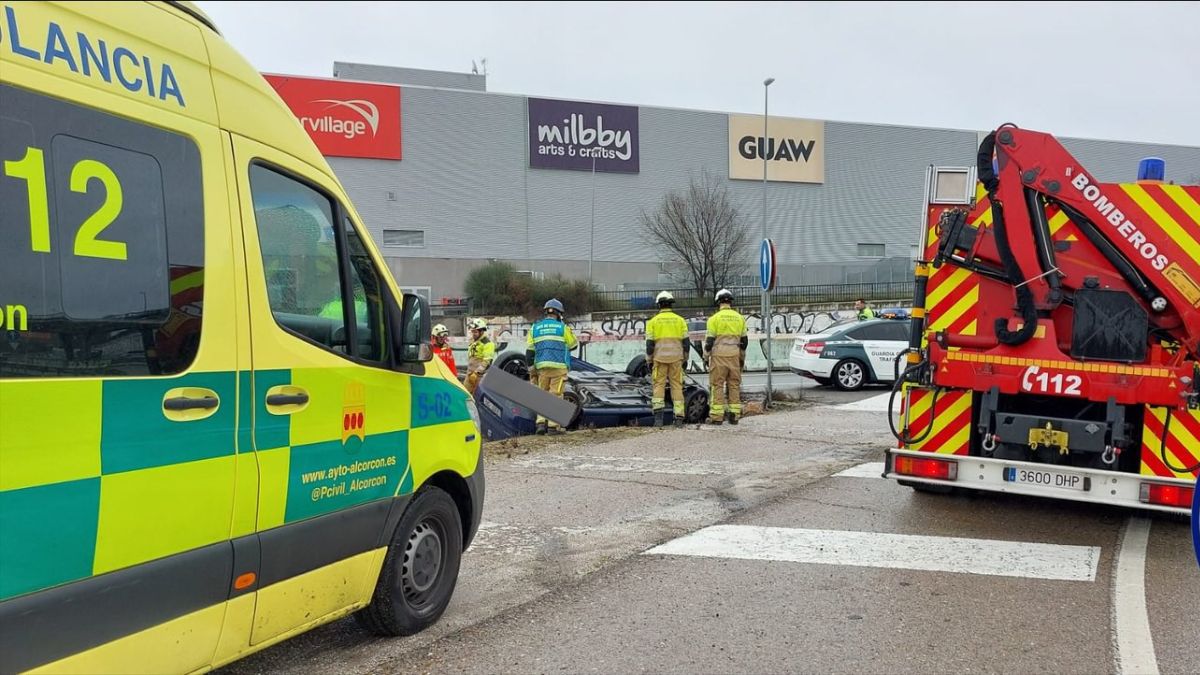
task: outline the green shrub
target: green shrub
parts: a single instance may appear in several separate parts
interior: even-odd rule
[[[468,276],[464,287],[471,300],[471,313],[479,315],[521,315],[532,319],[541,315],[544,303],[551,298],[557,298],[564,304],[568,316],[576,316],[604,309],[604,302],[590,287],[587,281],[568,279],[559,274],[538,281],[526,275],[518,275],[515,267],[509,263],[496,262],[474,269]]]

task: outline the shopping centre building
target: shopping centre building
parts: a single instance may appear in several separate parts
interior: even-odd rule
[[[434,299],[462,296],[466,274],[491,260],[507,261],[532,274],[589,278],[606,290],[683,286],[663,254],[646,240],[640,216],[705,174],[721,183],[750,235],[746,263],[755,263],[765,205],[768,235],[777,243],[780,285],[885,281],[906,279],[915,251],[928,166],[970,166],[982,131],[868,124],[771,116],[764,144],[762,111],[734,113],[557,99],[548,91],[535,96],[487,92],[485,76],[338,62],[330,79],[267,76],[328,158],[401,285]],[[1140,159],[1153,155],[1165,159],[1168,180],[1200,183],[1200,147],[1062,138],[1064,145],[1101,181],[1134,180]],[[743,283],[756,284],[757,266],[750,264]],[[763,149],[768,156],[768,182],[763,183]]]

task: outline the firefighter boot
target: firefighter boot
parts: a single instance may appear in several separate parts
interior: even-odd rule
[[[738,418],[735,414],[731,412],[726,412],[726,418],[730,425],[737,425],[739,422]]]
[[[654,422],[653,424],[654,428],[661,428],[663,425],[663,410],[658,410],[654,412]]]
[[[682,428],[684,424],[684,419],[680,416],[674,416],[673,421],[673,426],[676,428]]]
[[[537,435],[543,435],[547,434],[547,422],[538,422],[536,426],[535,433]]]

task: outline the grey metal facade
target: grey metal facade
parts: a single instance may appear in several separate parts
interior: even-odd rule
[[[460,294],[468,270],[491,259],[508,260],[522,269],[586,278],[589,258],[594,250],[593,279],[611,290],[626,282],[664,282],[659,256],[640,234],[639,213],[654,208],[665,193],[685,187],[690,177],[705,170],[728,182],[729,193],[757,245],[760,231],[764,188],[760,181],[728,180],[727,113],[640,106],[640,173],[623,174],[529,168],[525,96],[469,91],[456,79],[423,78],[436,86],[410,86],[405,70],[338,63],[338,77],[402,83],[402,161],[329,158],[376,242],[383,242],[383,229],[424,230],[423,247],[383,247],[402,286],[431,286],[433,298]],[[976,151],[978,132],[826,121],[825,126],[825,184],[767,183],[768,232],[777,242],[782,284],[830,282],[807,270],[836,269],[839,263],[862,266],[857,244],[885,244],[887,257],[912,256],[919,226],[925,172],[928,165],[970,166]],[[1153,155],[1166,159],[1169,179],[1183,181],[1200,177],[1200,148],[1064,138],[1063,142],[1101,181],[1133,180],[1139,159]],[[779,110],[773,113],[794,117],[801,111]]]

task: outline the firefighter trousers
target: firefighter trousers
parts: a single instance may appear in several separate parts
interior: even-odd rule
[[[563,368],[552,368],[542,367],[537,369],[536,373],[537,379],[537,384],[539,388],[550,393],[559,398],[563,398],[563,392],[567,374],[567,369]],[[540,415],[537,418],[537,424],[547,424],[548,428],[558,428],[559,424]]]
[[[478,371],[474,372],[469,372],[466,376],[464,384],[469,393],[474,394],[478,386],[479,381],[482,379],[485,371]]]
[[[709,375],[711,388],[710,401],[710,420],[723,420],[727,411],[735,418],[740,418],[742,410],[740,398],[740,389],[742,376],[740,356],[711,356],[710,361]]]
[[[685,411],[685,401],[683,389],[683,368],[685,364],[683,361],[678,361],[666,363],[655,361],[653,365],[652,374],[653,383],[652,402],[652,409],[657,412],[665,407],[665,394],[668,383],[671,391],[674,415],[678,418],[683,418]]]

